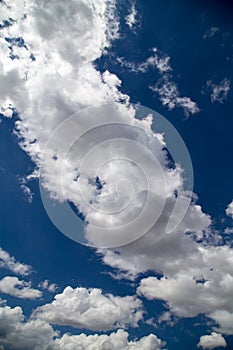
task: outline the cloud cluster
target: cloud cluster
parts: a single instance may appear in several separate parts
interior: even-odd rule
[[[1,84],[0,91],[1,114],[10,117],[15,109],[20,115],[16,127],[23,149],[29,154],[36,165],[40,166],[47,142],[54,130],[72,114],[82,109],[111,100],[125,103],[122,107],[119,103],[121,121],[131,126],[143,126],[151,132],[151,118],[137,120],[133,109],[128,105],[129,97],[121,93],[119,77],[107,71],[102,73],[96,69],[95,62],[111,46],[111,40],[117,37],[118,22],[114,15],[114,3],[106,0],[70,1],[64,7],[64,1],[6,1],[0,3],[2,24],[0,32],[0,47],[2,54],[0,69]],[[153,195],[160,194],[162,179],[166,181],[165,204],[159,219],[146,235],[134,242],[116,250],[99,250],[104,262],[114,268],[118,278],[125,277],[132,279],[139,274],[149,270],[161,273],[163,278],[150,277],[142,279],[137,293],[148,298],[165,300],[171,312],[179,316],[191,317],[203,312],[219,323],[221,332],[233,334],[233,312],[231,298],[233,291],[233,277],[232,273],[233,253],[228,246],[215,247],[219,237],[211,232],[211,220],[193,200],[182,222],[169,234],[165,234],[166,226],[176,202],[177,190],[183,189],[182,168],[170,168],[163,135],[154,133],[152,138],[147,139],[144,132],[132,133],[129,129],[126,137],[142,141],[153,150],[162,167],[163,176],[153,176],[157,180],[152,183]],[[144,205],[146,194],[145,188],[147,179],[135,165],[115,158],[119,155],[115,150],[113,141],[105,147],[106,153],[93,154],[86,166],[91,164],[82,181],[86,202],[82,201],[78,187],[80,154],[74,144],[73,153],[63,161],[64,145],[78,132],[85,130],[89,122],[84,120],[83,124],[68,124],[47,151],[44,167],[44,186],[54,198],[60,201],[69,200],[75,204],[90,223],[121,226],[128,217],[134,217]],[[115,329],[119,327],[136,326],[142,317],[141,301],[134,297],[118,297],[103,294],[99,289],[67,288],[60,294],[56,295],[54,301],[36,309],[32,319],[23,324],[22,309],[3,308],[4,318],[15,321],[4,324],[2,344],[8,348],[31,349],[38,344],[37,349],[49,347],[55,334],[49,323],[99,330]],[[199,112],[198,106],[189,97],[182,97],[170,73],[171,69],[168,57],[160,57],[155,49],[154,56],[138,66],[131,67],[142,72],[155,65],[162,76],[160,81],[150,89],[158,94],[163,104],[169,108],[182,107],[187,115]],[[126,333],[121,331],[105,338],[101,336],[65,336],[57,341],[57,347],[65,348],[64,340],[76,348],[85,344],[96,344],[104,349],[123,345],[131,349],[138,348],[148,349],[159,348],[160,344],[156,337],[150,336],[137,342],[128,342]],[[9,277],[2,280],[2,288],[15,295],[23,292],[32,293],[32,289],[17,278]],[[1,265],[24,275],[29,274],[29,267],[17,262],[5,252],[0,250]],[[119,214],[115,222],[115,216],[101,214],[102,208],[113,209],[116,202],[119,176],[122,180],[120,189],[122,205],[127,207],[128,211]],[[224,80],[220,86],[213,86],[212,100],[221,102],[225,99],[229,90],[229,80]],[[95,146],[96,140],[91,132],[86,140],[80,139],[82,152],[89,150],[87,146]],[[111,160],[104,168],[99,178],[95,177],[94,166],[107,158]],[[154,163],[144,158],[144,154],[127,147],[130,156],[136,153],[140,160],[147,162],[149,173],[153,174],[150,165]],[[65,174],[64,191],[60,191],[59,176],[62,166]],[[93,135],[100,141],[107,131],[103,128],[101,132]],[[91,202],[99,209],[98,215],[89,209]],[[132,179],[136,186],[132,192],[127,179]],[[113,110],[106,110],[105,119],[111,118]],[[87,234],[93,239],[94,234],[88,226]],[[134,206],[127,206],[132,196]],[[42,337],[36,332],[36,328],[42,332]],[[151,206],[152,211],[157,210],[157,206]],[[17,285],[23,287],[19,293]],[[124,154],[125,149],[118,147]]]
[[[74,289],[70,287],[66,287],[62,293],[55,296],[51,304],[46,304],[36,309],[33,314],[34,318],[44,320],[51,324],[62,325],[68,325],[77,328],[84,328],[99,331],[105,331],[120,328],[125,328],[126,326],[137,327],[138,323],[143,318],[142,302],[134,296],[128,296],[122,297],[114,296],[110,294],[104,295],[100,289],[94,289],[78,288]]]
[[[147,350],[160,350],[162,347],[162,341],[152,334],[144,337],[138,340],[130,341],[128,339],[128,333],[123,330],[119,329],[116,333],[112,333],[108,335],[87,335],[83,334],[77,335],[72,335],[65,333],[62,337],[45,321],[38,319],[30,319],[26,322],[21,308],[19,306],[12,308],[8,306],[2,306],[0,309],[0,319],[4,321],[0,325],[0,347],[4,350],[60,350],[73,350],[82,349],[89,350],[93,349],[104,350],[108,349],[115,350],[136,350],[140,349]]]
[[[44,290],[48,290],[50,292],[55,292],[56,288],[57,290],[57,285],[55,283],[51,283],[47,280],[43,280],[45,281],[40,282],[38,286],[39,287]]]
[[[8,306],[0,307],[0,319],[4,321],[0,323],[0,344],[3,350],[20,350],[24,349],[27,350],[31,349],[36,350],[43,350],[48,349],[49,344],[53,341],[53,339],[57,334],[50,325],[40,320],[35,320],[24,322],[25,318],[22,310],[19,306],[12,308]]]

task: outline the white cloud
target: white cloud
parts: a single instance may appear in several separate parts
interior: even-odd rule
[[[149,277],[141,280],[140,286],[138,288],[138,293],[143,295],[150,299],[160,299],[166,301],[170,310],[176,315],[180,317],[193,317],[203,313],[216,321],[220,325],[217,329],[223,333],[233,334],[232,320],[233,318],[232,297],[233,289],[233,276],[231,267],[233,260],[233,250],[226,246],[218,247],[199,248],[199,252],[184,258],[182,266],[176,267],[176,272],[168,274],[161,278]],[[176,259],[173,264],[177,264]]]
[[[202,347],[202,349],[206,349],[211,350],[216,348],[217,347],[226,347],[227,345],[225,340],[222,335],[214,332],[213,332],[209,335],[205,335],[200,337],[200,340],[198,344],[198,347]]]
[[[150,89],[158,94],[161,101],[163,105],[168,107],[171,111],[175,108],[183,108],[184,112],[187,118],[190,114],[194,114],[199,112],[200,110],[196,103],[197,102],[192,101],[189,97],[181,97],[177,86],[171,79],[169,75],[165,75],[159,81],[156,85],[150,85],[149,87]]]
[[[90,350],[94,349],[103,350],[109,349],[114,350],[151,350],[159,350],[162,346],[162,342],[155,335],[151,334],[142,338],[138,340],[130,341],[128,339],[128,333],[122,330],[118,330],[116,333],[112,333],[109,335],[92,335],[88,336],[83,334],[76,336],[72,336],[65,334],[62,338],[55,340],[52,349],[61,350],[76,350],[79,346],[81,349]]]
[[[2,29],[1,41],[4,58],[0,73],[5,80],[2,97],[11,98],[13,106],[20,112],[20,119],[16,125],[23,149],[29,154],[37,166],[41,166],[41,158],[49,137],[56,127],[73,113],[85,107],[102,103],[110,99],[117,101],[128,101],[128,96],[123,96],[119,90],[120,80],[109,72],[99,73],[93,64],[110,44],[113,35],[109,35],[109,28],[117,27],[114,20],[114,3],[109,10],[109,3],[103,0],[96,2],[90,1],[70,1],[69,6],[65,6],[64,15],[60,19],[64,1],[52,1],[44,6],[44,2],[25,2],[25,8],[22,4],[20,14],[16,11],[12,26]],[[88,196],[84,199],[74,179],[77,175],[77,169],[81,163],[80,152],[73,151],[62,163],[67,141],[77,136],[89,124],[86,118],[83,123],[77,122],[64,129],[47,151],[45,161],[42,165],[43,185],[53,197],[60,201],[65,199],[73,202],[84,215],[89,223],[85,233],[92,244],[97,232],[92,230],[92,226],[102,223],[111,229],[113,222],[120,227],[127,219],[136,217],[144,204],[147,187],[146,179],[140,170],[135,171],[134,167],[123,160],[116,162],[114,158],[119,157],[119,149],[125,158],[134,159],[137,152],[137,160],[147,162],[148,173],[152,174],[154,162],[150,162],[142,154],[127,146],[124,152],[110,142],[103,152],[92,158],[91,165],[83,180],[83,191]],[[182,187],[182,169],[171,170],[167,165],[167,156],[162,135],[154,134],[145,146],[150,147],[150,142],[154,142],[155,154],[162,164],[162,168],[152,175],[157,177],[157,183],[152,182],[151,192],[154,198],[162,197],[160,192],[164,190],[163,181],[166,182],[165,196],[171,196],[172,192]],[[114,194],[120,179],[134,179],[135,188],[132,203],[126,210],[118,215],[105,215],[104,209],[114,209],[114,205],[119,204],[112,201],[105,202]],[[119,105],[120,112],[116,117],[110,107],[105,112],[105,121],[122,122],[135,126],[142,126],[151,132],[151,120],[147,119],[140,121],[134,118],[134,110]],[[89,182],[95,177],[94,165],[105,162],[106,157],[113,159],[100,174],[105,185],[96,195],[96,186]],[[162,56],[154,48],[154,57],[148,59],[147,64],[156,65],[161,73],[169,70],[169,58]],[[16,38],[20,32],[27,47],[13,45],[19,59],[10,60],[9,53],[8,43],[3,37]],[[124,183],[121,190],[123,204],[127,202],[131,195],[131,188]],[[65,176],[62,191],[58,175],[63,164]],[[142,141],[146,135],[138,131],[134,133],[134,141]],[[88,205],[91,200],[99,208],[97,213]],[[82,146],[83,153],[91,144],[89,138]],[[186,109],[190,107],[190,100],[181,103]],[[106,132],[98,132],[98,138],[106,137]],[[106,235],[100,239],[101,243],[106,240]],[[139,226],[135,224],[132,234]],[[1,102],[4,107],[8,99]],[[123,135],[129,138],[130,132]],[[94,122],[98,123],[98,114]],[[32,54],[35,60],[30,59]]]
[[[135,3],[132,3],[131,8],[129,14],[125,17],[125,21],[127,25],[128,25],[130,29],[133,29],[137,23],[138,22],[137,17],[137,11],[135,5]]]
[[[142,302],[134,296],[121,297],[110,294],[104,295],[101,290],[96,288],[94,289],[78,288],[74,289],[70,287],[66,287],[62,293],[55,295],[53,302],[37,308],[33,313],[33,317],[42,319],[52,324],[61,325],[68,325],[77,328],[85,328],[93,330],[104,331],[119,328],[124,328],[128,326],[137,327],[138,323],[143,318]]]
[[[231,83],[229,79],[225,78],[218,84],[213,83],[212,80],[208,80],[206,84],[206,88],[202,90],[202,93],[210,92],[210,94],[211,102],[214,103],[216,102],[223,103],[227,100],[229,91],[230,91],[230,83]]]
[[[212,26],[214,27],[212,27],[206,31],[204,35],[203,34],[203,38],[204,40],[209,39],[214,36],[218,31],[219,33],[219,28]]]
[[[38,287],[44,290],[48,290],[50,292],[56,292],[54,291],[58,288],[56,284],[55,283],[51,283],[47,280],[43,280],[45,281],[39,283]]]
[[[233,228],[228,227],[224,229],[224,234],[230,235],[228,234],[233,234]]]
[[[201,240],[205,239],[205,234],[208,234],[209,226],[211,222],[210,218],[202,212],[201,208],[197,205],[191,205],[186,215],[178,227],[174,229],[171,234],[166,234],[166,229],[167,221],[171,214],[175,199],[172,197],[167,199],[167,203],[159,219],[149,232],[139,239],[129,245],[121,247],[115,250],[99,250],[100,254],[103,254],[103,261],[107,264],[118,270],[121,276],[125,274],[127,278],[134,278],[140,273],[152,270],[163,273],[170,276],[182,269],[184,262],[192,261],[191,257],[199,259],[200,255],[199,246],[192,237],[188,237],[186,233],[191,232],[195,232],[197,237]]]
[[[33,194],[34,195],[29,187],[24,184],[23,184],[20,186],[24,193],[26,198],[28,199],[26,200],[30,203],[32,203],[33,198]]]
[[[16,259],[7,252],[0,247],[0,268],[3,268],[8,269],[16,274],[23,275],[28,275],[30,274],[32,270],[31,266],[21,263],[15,260]]]
[[[230,203],[229,203],[228,207],[226,209],[226,214],[231,217],[233,218],[233,201]]]
[[[144,62],[138,63],[126,61],[124,58],[120,57],[117,58],[118,63],[122,66],[135,73],[139,72],[143,73],[147,72],[151,68],[156,68],[163,77],[154,85],[149,85],[149,88],[153,91],[157,93],[163,105],[168,107],[171,110],[175,108],[183,108],[184,112],[187,117],[191,114],[198,113],[200,110],[196,103],[188,97],[181,97],[177,85],[172,80],[172,68],[170,62],[170,57],[160,51],[156,48],[152,48],[153,55],[147,58]]]
[[[3,349],[12,350],[60,350],[74,350],[81,349],[90,350],[94,349],[103,350],[109,349],[114,350],[158,350],[162,349],[163,345],[162,341],[152,334],[149,335],[137,340],[129,341],[128,338],[128,333],[121,329],[117,330],[117,332],[106,335],[88,335],[84,334],[76,335],[72,335],[65,333],[61,338],[47,322],[38,319],[25,321],[25,320],[22,310],[19,306],[12,308],[5,306],[0,308],[0,319],[4,321],[0,325],[0,345]]]
[[[17,277],[7,276],[0,280],[0,291],[3,293],[8,294],[15,297],[26,299],[34,299],[39,298],[42,296],[42,292],[36,289],[31,288],[31,284],[28,282],[21,280],[20,281]]]
[[[152,51],[153,51],[153,55],[147,58],[144,62],[138,63],[126,61],[124,58],[120,57],[117,58],[118,64],[119,62],[121,66],[125,67],[129,70],[136,73],[139,72],[143,73],[147,72],[149,68],[157,68],[160,74],[171,71],[172,69],[170,65],[170,57],[166,55],[161,52],[156,48],[153,48]]]
[[[53,337],[57,335],[57,332],[54,331],[50,325],[43,321],[39,320],[30,320],[26,322],[23,320],[25,319],[22,310],[19,306],[12,308],[5,306],[0,308],[0,318],[3,322],[0,323],[0,345],[3,346],[3,349],[16,350],[46,350],[51,343],[53,343]]]

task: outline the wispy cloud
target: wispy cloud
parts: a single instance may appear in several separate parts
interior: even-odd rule
[[[192,101],[190,97],[183,97],[181,96],[176,83],[175,83],[171,80],[169,75],[165,75],[159,80],[157,84],[148,86],[152,91],[157,93],[159,96],[160,100],[164,106],[166,106],[171,110],[178,107],[182,108],[184,111],[185,116],[188,117],[192,114],[198,113],[200,110],[196,102]]]
[[[172,72],[173,70],[170,63],[170,57],[160,51],[156,48],[152,49],[153,54],[144,61],[139,63],[131,61],[128,61],[121,57],[117,57],[117,61],[121,66],[126,68],[130,71],[137,73],[145,73],[154,68],[157,69],[161,77],[155,85],[149,85],[149,89],[158,94],[159,98],[163,105],[168,107],[169,111],[175,108],[182,108],[186,117],[192,114],[198,113],[200,110],[196,102],[192,101],[190,97],[181,97],[177,84],[173,80]]]
[[[156,48],[153,48],[152,51],[154,53],[143,62],[138,63],[136,62],[132,62],[128,61],[121,57],[117,57],[117,61],[121,66],[125,67],[129,70],[136,73],[139,72],[143,73],[147,72],[150,68],[157,68],[158,70],[161,74],[172,70],[170,64],[170,57],[166,55],[161,52]]]
[[[208,93],[210,94],[211,102],[214,103],[216,102],[223,103],[227,100],[229,91],[230,91],[230,85],[231,83],[229,79],[225,78],[218,84],[213,83],[213,81],[212,80],[208,80],[204,89],[202,89],[202,94]]]
[[[209,39],[215,35],[215,33],[219,32],[219,28],[218,28],[214,26],[213,26],[210,28],[204,33],[203,38],[204,40]]]
[[[137,12],[136,7],[134,1],[131,6],[130,10],[128,14],[125,18],[125,21],[127,25],[128,25],[130,29],[133,29],[138,22],[137,17]]]
[[[0,247],[0,268],[4,268],[9,270],[15,273],[15,274],[24,275],[29,275],[32,271],[32,267],[26,264],[16,261],[16,259],[7,252]]]

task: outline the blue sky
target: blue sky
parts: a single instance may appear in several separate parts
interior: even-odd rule
[[[233,193],[232,186],[233,168],[231,160],[232,138],[232,29],[232,7],[228,2],[174,1],[125,1],[89,0],[25,2],[7,0],[0,3],[0,48],[1,52],[0,117],[0,180],[1,184],[0,261],[0,349],[8,350],[83,349],[117,350],[232,349],[233,345],[233,254],[232,247]],[[45,190],[52,208],[64,208],[69,201],[77,209],[73,211],[77,225],[72,240],[67,237],[71,222],[69,217],[59,214],[64,231],[57,229],[58,221],[49,219],[50,213],[41,196],[41,187]],[[194,176],[192,197],[186,191],[185,178],[190,172],[187,163],[178,164],[186,154],[176,138],[169,139],[171,130],[176,130],[185,143],[191,159]],[[153,116],[143,120],[137,115],[138,104],[149,108]],[[167,236],[166,228],[169,218],[180,221]],[[175,215],[172,208],[183,197],[188,203],[182,202]],[[166,130],[160,130],[163,119],[168,122]],[[87,245],[79,244],[81,236]]]

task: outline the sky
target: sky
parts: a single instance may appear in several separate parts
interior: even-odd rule
[[[233,144],[232,132],[233,8],[229,1],[139,0],[75,0],[65,1],[0,0],[0,182],[1,186],[0,241],[0,350],[139,350],[233,349],[233,200],[231,151]]]

